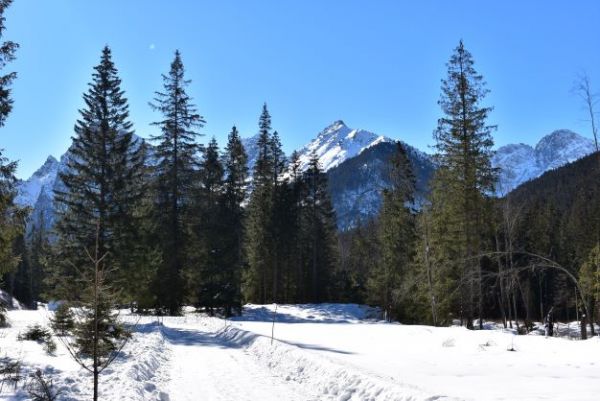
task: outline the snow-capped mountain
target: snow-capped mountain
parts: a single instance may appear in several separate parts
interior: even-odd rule
[[[321,167],[325,172],[337,166],[346,160],[355,157],[370,147],[383,142],[393,142],[392,139],[363,130],[349,128],[343,121],[337,120],[323,130],[312,140],[302,148],[298,150],[299,155],[300,171],[307,170],[313,151],[319,158]],[[249,172],[251,175],[258,155],[258,139],[259,133],[251,137],[243,138],[242,142],[248,156],[248,164]]]
[[[21,206],[28,206],[33,207],[43,191],[51,193],[55,181],[61,164],[52,156],[48,156],[44,164],[27,180],[19,182],[18,187],[18,193],[15,199],[16,203]]]
[[[492,164],[501,169],[499,183],[497,190],[497,195],[504,195],[523,183],[539,176],[549,170],[557,168],[581,158],[595,151],[595,146],[593,141],[567,129],[561,129],[544,136],[534,147],[524,144],[512,144],[500,147],[492,159]]]
[[[353,129],[346,126],[343,121],[339,120],[327,127],[299,151],[300,170],[305,170],[308,166],[313,152],[319,159],[322,168],[325,172],[341,164],[344,161],[357,156],[367,149],[381,142],[394,142],[389,138],[375,134],[365,130]]]
[[[319,159],[321,168],[328,173],[333,206],[336,211],[339,227],[345,229],[353,226],[359,221],[371,217],[378,212],[381,202],[381,190],[389,186],[387,162],[395,150],[393,139],[364,130],[350,128],[342,120],[337,120],[322,130],[317,136],[298,151],[300,172],[307,169],[313,152]],[[404,143],[415,170],[419,195],[424,195],[433,167],[430,156]],[[251,175],[258,156],[258,135],[242,139],[248,158],[248,167]]]

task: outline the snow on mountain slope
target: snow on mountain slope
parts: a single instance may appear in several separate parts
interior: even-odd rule
[[[16,203],[21,206],[34,206],[41,192],[46,191],[51,191],[53,185],[56,179],[60,164],[53,156],[48,156],[48,157],[44,164],[27,180],[19,182],[18,187],[18,193],[15,199]]]
[[[392,139],[363,130],[352,129],[346,126],[343,121],[339,120],[327,127],[299,151],[300,156],[299,161],[301,170],[305,170],[308,166],[312,153],[316,154],[319,158],[322,169],[325,171],[337,166],[346,160],[355,157],[368,148],[382,142],[393,142]]]
[[[392,139],[372,133],[368,131],[349,128],[343,121],[339,120],[329,125],[312,140],[302,148],[298,150],[299,155],[300,171],[306,170],[309,164],[311,155],[313,151],[319,158],[321,167],[325,172],[337,166],[343,162],[358,155],[367,149],[379,143],[386,142],[393,142]],[[242,139],[244,147],[248,156],[248,167],[251,175],[258,155],[258,133],[256,135]]]
[[[535,153],[537,164],[546,168],[544,170],[554,169],[579,159],[595,151],[595,146],[593,141],[569,130],[563,129],[552,132],[540,140],[535,148]]]
[[[500,147],[496,152],[492,160],[492,164],[501,169],[499,183],[497,190],[497,195],[504,195],[521,184],[537,177],[549,170],[557,168],[581,158],[595,151],[594,141],[569,130],[561,129],[544,136],[534,147],[524,144],[512,144]]]

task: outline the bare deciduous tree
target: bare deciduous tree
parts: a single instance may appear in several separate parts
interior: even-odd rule
[[[573,91],[580,97],[583,102],[585,110],[588,115],[587,120],[590,124],[591,131],[594,139],[596,153],[600,169],[600,146],[598,138],[598,131],[596,106],[597,106],[599,99],[599,94],[593,92],[591,85],[590,79],[586,72],[579,74],[574,84]],[[593,294],[588,297],[586,308],[591,313],[587,315],[592,336],[595,332],[594,324],[595,306],[596,300]],[[596,247],[600,247],[600,223],[598,220],[596,224],[599,231],[597,234],[596,243]],[[581,300],[585,304],[587,300]],[[584,334],[582,330],[582,335]]]

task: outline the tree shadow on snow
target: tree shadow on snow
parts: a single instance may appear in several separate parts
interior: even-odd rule
[[[240,348],[245,344],[230,341],[220,336],[218,332],[214,333],[205,332],[198,330],[191,329],[175,328],[161,325],[160,330],[165,340],[172,344],[178,345],[195,346],[208,346],[224,348]]]
[[[355,354],[354,352],[346,351],[338,349],[319,345],[302,343],[283,340],[276,340],[278,341],[304,349],[329,352],[347,355],[351,355]]]

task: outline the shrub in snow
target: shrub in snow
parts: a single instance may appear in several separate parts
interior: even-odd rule
[[[45,351],[49,354],[53,354],[56,350],[56,345],[52,338],[51,332],[47,329],[38,324],[29,327],[25,332],[18,335],[18,341],[35,341],[44,344]]]
[[[31,397],[32,401],[53,401],[57,400],[61,392],[60,390],[55,389],[53,383],[51,379],[47,379],[42,372],[38,369],[32,376],[27,386],[27,391],[29,396]]]
[[[36,325],[29,326],[25,332],[18,335],[18,341],[32,341],[43,342],[47,338],[51,338],[51,334],[49,330],[45,328],[38,324],[34,324]]]
[[[16,388],[17,384],[21,379],[21,367],[20,362],[10,359],[5,357],[0,359],[0,393],[2,393],[2,389],[5,384],[14,388]]]

